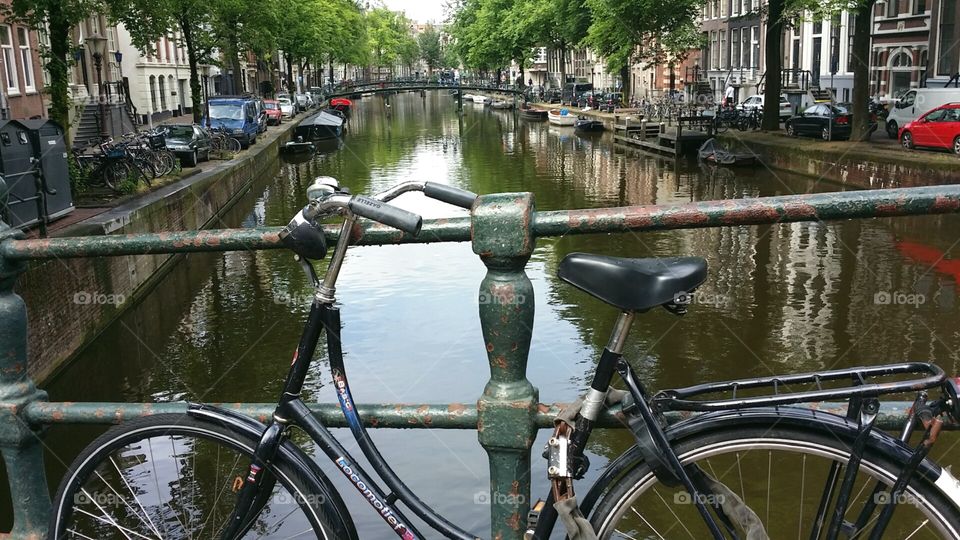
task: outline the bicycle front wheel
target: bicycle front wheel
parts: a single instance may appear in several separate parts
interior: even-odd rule
[[[817,431],[778,426],[775,421],[765,425],[722,429],[697,435],[673,444],[684,466],[694,465],[726,486],[756,514],[770,538],[810,538],[817,525],[816,516],[824,514],[823,535],[829,526],[846,465],[850,456],[850,440]],[[681,486],[669,487],[658,481],[646,463],[640,462],[610,484],[590,518],[599,538],[712,538],[690,496]],[[954,503],[935,484],[917,475],[901,498],[882,538],[931,538],[954,539],[960,537],[960,514]],[[867,517],[862,516],[863,509],[873,503],[883,504],[903,465],[891,462],[868,444],[844,516],[843,538],[849,538],[857,530],[856,538],[869,538],[880,508]],[[834,493],[827,512],[818,513],[827,486],[833,485]],[[723,504],[723,494],[701,494],[706,505]],[[867,523],[858,529],[853,528],[859,521]]]
[[[91,443],[71,465],[60,486],[54,502],[50,537],[55,539],[118,538],[182,539],[219,538],[233,511],[238,490],[247,474],[257,442],[223,427],[195,419],[187,415],[167,414],[132,420],[112,429]],[[348,529],[339,518],[331,514],[325,495],[309,488],[311,484],[297,468],[279,460],[263,470],[276,480],[263,508],[243,538],[346,538]]]

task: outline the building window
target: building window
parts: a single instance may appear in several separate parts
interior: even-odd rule
[[[937,68],[937,74],[942,75],[951,76],[957,73],[960,62],[960,49],[957,44],[957,37],[955,23],[957,15],[957,2],[941,2],[940,28],[939,45]]]
[[[739,14],[740,0],[733,0],[731,6],[730,13],[731,17],[737,16]]]
[[[151,100],[151,104],[152,108],[151,112],[156,112],[158,108],[157,105],[157,101],[156,76],[150,76],[149,81]]]
[[[900,0],[887,0],[887,17],[895,17],[899,16],[900,12]]]
[[[922,14],[926,12],[926,0],[915,0],[914,14]]]
[[[752,26],[752,34],[753,38],[752,40],[753,46],[752,65],[755,69],[759,69],[760,49],[760,39],[759,26]]]
[[[729,55],[727,49],[726,30],[720,30],[720,66],[718,66],[722,69],[727,69],[729,66]]]
[[[5,81],[8,94],[19,94],[18,80],[17,75],[15,54],[13,49],[11,27],[6,24],[0,27],[0,48],[2,48]]]
[[[724,19],[727,15],[728,0],[720,0],[720,17]]]
[[[741,56],[740,51],[740,42],[739,38],[740,34],[739,30],[735,29],[731,31],[731,51],[730,55],[732,68],[740,68],[740,60]]]
[[[21,64],[24,78],[24,88],[26,92],[32,92],[36,90],[36,86],[34,78],[33,61],[33,57],[31,51],[29,36],[29,32],[26,28],[18,27],[17,33]]]
[[[822,33],[823,21],[820,19],[818,19],[813,22],[812,34],[817,35]]]
[[[912,61],[909,55],[905,52],[901,52],[892,59],[891,67],[899,67],[906,68],[912,66]]]
[[[711,34],[712,47],[711,48],[711,56],[710,69],[720,69],[719,60],[719,56],[718,35],[717,31],[712,31]]]
[[[750,51],[751,53],[750,38],[751,36],[749,27],[745,27],[741,29],[742,33],[742,42],[741,46],[742,50],[742,56],[741,67],[746,69],[747,68],[755,67],[751,62]]]
[[[38,41],[41,50],[49,50],[50,45],[49,34],[45,25],[38,29]],[[50,85],[50,75],[44,64],[42,71],[43,83],[45,87]]]

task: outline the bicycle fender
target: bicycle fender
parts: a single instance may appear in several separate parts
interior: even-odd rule
[[[322,497],[321,507],[326,514],[334,518],[330,525],[341,529],[332,531],[334,535],[327,540],[358,540],[357,532],[350,515],[338,492],[325,474],[314,461],[304,454],[302,450],[288,440],[281,445],[278,451],[279,458],[289,463],[302,473],[302,477],[307,479],[311,482],[310,490]],[[267,426],[250,417],[239,412],[211,405],[190,403],[186,413],[197,420],[213,423],[237,432],[256,441],[259,441]]]
[[[858,432],[857,423],[840,416],[806,408],[784,406],[777,408],[759,408],[708,413],[692,417],[669,426],[666,432],[667,438],[672,442],[720,429],[729,429],[752,425],[764,425],[776,421],[780,426],[814,430],[837,437],[852,444]],[[601,474],[581,500],[581,509],[584,515],[589,516],[594,506],[612,482],[644,460],[644,452],[635,444],[607,465]],[[960,483],[948,472],[930,460],[924,460],[915,473],[935,485],[951,498],[953,503],[960,509]],[[912,452],[911,448],[882,431],[871,431],[869,445],[883,457],[895,463],[906,463]]]

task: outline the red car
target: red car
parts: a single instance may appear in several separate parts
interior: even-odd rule
[[[909,149],[917,147],[944,148],[951,150],[955,154],[960,155],[960,103],[948,103],[932,110],[915,120],[904,125],[899,131],[899,138],[903,147]]]
[[[278,101],[274,100],[264,100],[264,104],[268,125],[280,125],[282,122],[282,113]]]

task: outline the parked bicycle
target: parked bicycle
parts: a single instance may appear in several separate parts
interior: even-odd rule
[[[149,186],[155,175],[155,170],[150,162],[143,158],[137,156],[129,150],[127,144],[119,143],[114,143],[112,139],[103,140],[97,139],[88,140],[88,146],[74,146],[71,153],[71,158],[78,174],[88,182],[108,188],[118,193],[122,192],[125,184],[132,180],[136,182],[142,181]]]
[[[566,256],[557,268],[560,279],[612,306],[619,314],[584,398],[563,412],[545,450],[550,493],[530,512],[528,538],[547,539],[559,518],[571,538],[854,538],[960,538],[960,483],[927,456],[942,430],[955,425],[960,413],[957,382],[935,365],[917,362],[746,379],[649,392],[622,353],[634,318],[661,306],[678,317],[692,304],[691,295],[707,278],[707,262],[697,257],[634,259],[576,253]],[[307,535],[330,539],[357,539],[350,511],[330,481],[290,434],[299,427],[335,465],[394,533],[404,539],[423,538],[399,502],[446,538],[467,539],[475,536],[439,515],[413,493],[387,463],[367,433],[353,401],[342,352],[340,307],[335,300],[336,284],[359,216],[417,235],[422,218],[386,203],[411,190],[463,208],[471,208],[476,195],[446,185],[406,182],[372,197],[351,195],[331,179],[318,179],[308,190],[310,202],[288,224],[279,237],[295,253],[316,292],[274,414],[267,424],[208,404],[190,404],[186,413],[157,415],[123,423],[93,441],[70,466],[56,494],[50,531],[54,538],[285,538]],[[383,482],[375,481],[299,397],[323,332],[341,410],[361,451]],[[613,406],[638,443],[610,463],[583,497],[576,496],[575,483],[590,467],[584,452],[603,409]],[[910,394],[914,403],[898,437],[875,428],[883,395]],[[329,252],[320,221],[344,215],[340,233],[322,281],[312,266]],[[799,404],[845,400],[846,415],[838,415]],[[695,412],[679,423],[668,425],[666,415],[672,411]],[[611,387],[615,372],[624,391]]]
[[[208,130],[211,137],[211,151],[220,155],[230,152],[239,152],[242,147],[241,142],[234,137],[232,137],[226,129],[222,127],[210,128]]]
[[[717,133],[723,133],[732,127],[737,127],[741,120],[741,116],[740,111],[732,107],[718,107],[714,119],[714,131]]]

